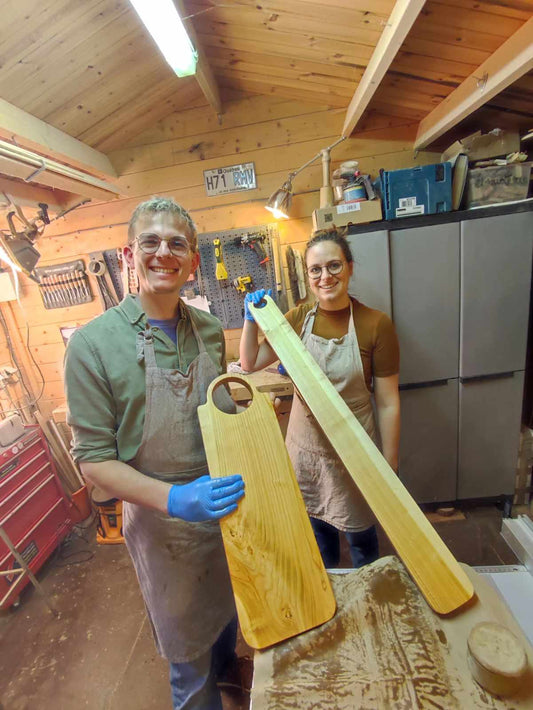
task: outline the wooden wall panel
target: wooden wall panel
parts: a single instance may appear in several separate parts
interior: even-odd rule
[[[115,248],[125,243],[129,216],[139,201],[159,192],[174,197],[190,210],[200,232],[230,229],[269,223],[274,219],[263,207],[268,196],[290,173],[340,136],[344,112],[289,100],[263,96],[231,101],[219,125],[209,109],[194,107],[168,117],[136,138],[128,150],[115,151],[111,157],[124,173],[120,179],[126,196],[119,200],[82,206],[50,224],[38,242],[42,266],[82,258],[87,264],[90,252]],[[22,276],[22,310],[16,303],[12,305],[13,323],[19,339],[25,340],[26,322],[29,326],[29,348],[45,379],[44,395],[38,404],[46,417],[63,401],[62,363],[65,350],[59,327],[82,325],[102,311],[97,296],[91,303],[62,309],[45,310],[35,283]],[[332,170],[345,159],[359,159],[361,171],[376,175],[380,168],[393,169],[438,161],[438,154],[423,152],[414,159],[412,147],[417,125],[404,119],[374,113],[366,116],[359,133],[332,150]],[[311,231],[311,213],[319,204],[319,188],[321,184],[321,166],[319,161],[295,177],[292,219],[278,223],[281,243],[303,249]],[[210,198],[205,195],[203,170],[245,161],[255,162],[258,190]],[[226,331],[227,354],[229,360],[238,358],[240,329]],[[42,380],[36,370],[32,377],[37,387]],[[91,281],[92,292],[97,294],[96,285]]]
[[[219,117],[203,107],[191,109],[174,113],[139,134],[129,142],[129,146],[146,146],[169,140],[202,134],[217,130],[225,130],[236,127],[251,127],[258,123],[308,114],[320,115],[327,113],[327,108],[320,109],[316,104],[306,104],[285,98],[279,98],[263,96],[242,97],[238,96],[232,100],[228,100],[224,103],[223,112]],[[113,152],[109,157],[113,159]]]

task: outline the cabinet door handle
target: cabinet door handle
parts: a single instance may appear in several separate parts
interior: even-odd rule
[[[408,383],[399,385],[399,390],[402,391],[418,389],[426,388],[430,387],[443,386],[447,385],[449,379],[438,379],[440,380],[429,381],[417,383]]]
[[[486,381],[502,379],[506,379],[514,377],[514,370],[509,372],[503,372],[492,374],[483,375],[466,377],[460,377],[459,380],[461,384],[467,384]]]

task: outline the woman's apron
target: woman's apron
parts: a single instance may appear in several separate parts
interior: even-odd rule
[[[173,663],[193,660],[208,650],[236,613],[223,544],[218,521],[190,523],[142,506],[125,502],[123,509],[123,530],[126,544],[133,561],[159,653]],[[145,359],[146,381],[146,408],[142,441],[136,457],[129,463],[139,471],[151,477],[172,483],[185,484],[209,473],[196,408],[205,403],[208,385],[219,374],[209,355],[193,321],[189,315],[200,353],[189,367],[187,373],[157,367],[152,333],[149,325],[137,337],[137,357]],[[217,406],[225,411],[235,411],[231,397],[222,386],[215,391]]]
[[[294,395],[286,439],[287,447],[309,515],[324,521],[345,532],[361,532],[375,523],[374,515],[351,477],[317,423],[311,412],[298,395]],[[346,335],[338,339],[325,339],[312,333],[318,303],[306,316],[300,335],[301,340],[371,438],[376,441],[376,429],[370,393],[366,385],[362,361],[353,319],[353,307],[350,299],[349,329]]]

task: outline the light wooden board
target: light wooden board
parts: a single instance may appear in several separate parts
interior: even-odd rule
[[[416,708],[420,710],[524,710],[533,707],[533,687],[531,669],[533,652],[504,603],[486,580],[470,568],[464,566],[465,572],[473,582],[477,597],[463,609],[442,619],[432,612],[396,557],[388,556],[357,571],[330,575],[338,605],[337,616],[321,627],[263,652],[256,652],[254,660],[254,678],[251,700],[254,710],[276,710],[289,707],[293,710],[352,710],[357,707],[375,710],[392,710],[398,708]],[[503,624],[517,636],[528,654],[530,667],[519,693],[507,699],[493,697],[474,681],[467,664],[467,639],[471,628],[481,621],[493,621]]]
[[[462,606],[474,595],[472,584],[451,553],[353,414],[297,336],[272,299],[267,296],[265,306],[252,309],[255,318],[327,437],[369,504],[392,543],[431,607],[440,614],[447,614]]]
[[[242,634],[247,643],[254,648],[264,648],[321,624],[330,619],[335,612],[336,604],[274,411],[269,396],[259,392],[248,382],[252,397],[250,407],[238,414],[228,414],[219,410],[213,402],[213,391],[222,383],[236,382],[246,384],[246,377],[222,375],[209,386],[206,404],[197,408],[211,476],[216,477],[240,473],[245,481],[245,494],[236,512],[222,519],[220,523]]]

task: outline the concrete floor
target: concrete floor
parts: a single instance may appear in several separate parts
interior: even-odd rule
[[[0,710],[168,710],[170,705],[166,662],[157,656],[133,569],[123,545],[106,546],[96,545],[94,525],[78,528],[39,572],[38,578],[59,613],[59,619],[53,616],[31,585],[24,590],[19,607],[0,613]],[[514,564],[518,561],[499,533],[501,526],[501,512],[493,505],[464,510],[459,519],[432,519],[437,530],[456,557],[469,565],[491,565]],[[250,705],[246,693],[224,693],[224,710],[244,710]],[[389,541],[381,533],[380,542],[382,555],[393,553]],[[240,638],[237,651],[241,655],[251,655],[251,651]],[[349,566],[347,549],[343,545],[341,566]]]

